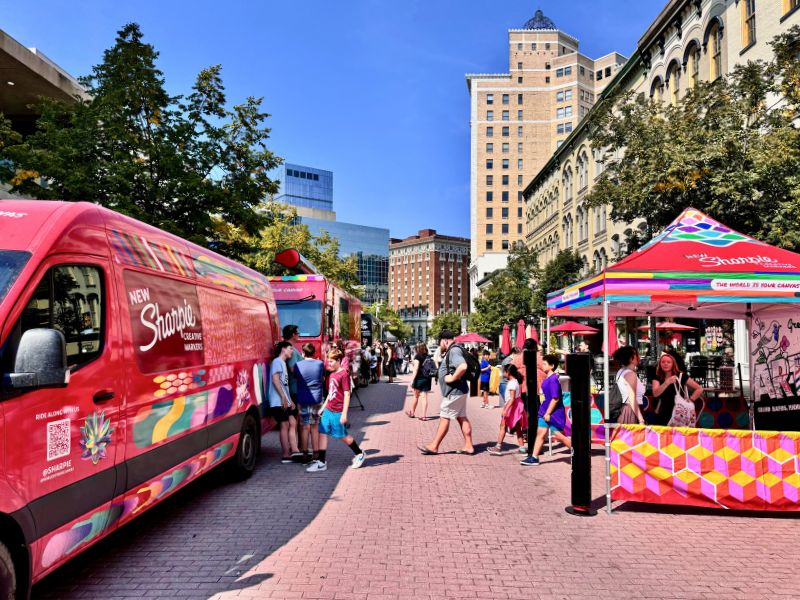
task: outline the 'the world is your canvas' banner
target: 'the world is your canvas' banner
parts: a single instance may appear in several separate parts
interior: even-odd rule
[[[611,446],[611,499],[734,509],[800,511],[800,433],[658,427],[634,425],[620,425],[614,431]]]

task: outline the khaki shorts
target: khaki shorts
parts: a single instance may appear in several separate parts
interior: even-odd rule
[[[460,394],[456,395],[451,395],[442,399],[440,407],[440,418],[449,419],[455,419],[461,417],[466,417],[467,394]]]

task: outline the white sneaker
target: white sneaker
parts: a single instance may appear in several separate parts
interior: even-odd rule
[[[351,468],[356,469],[360,468],[364,463],[366,456],[364,452],[362,452],[354,456],[351,463]]]
[[[327,464],[318,460],[311,463],[305,470],[310,473],[318,472],[322,472],[327,470]]]

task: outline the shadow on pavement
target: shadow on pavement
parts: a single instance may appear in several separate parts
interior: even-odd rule
[[[344,444],[331,439],[328,452],[328,472],[308,475],[301,464],[280,464],[280,451],[276,432],[264,435],[259,465],[252,477],[245,482],[231,483],[223,470],[217,469],[201,477],[75,558],[34,586],[32,599],[106,598],[135,593],[138,598],[178,597],[205,600],[222,592],[251,588],[281,573],[258,572],[258,566],[312,523],[328,502],[339,500],[335,491],[340,479],[349,469],[352,454]],[[369,457],[363,468],[385,466],[399,461],[402,455],[380,455],[380,449],[369,447],[369,426],[389,424],[388,420],[366,422],[376,416],[402,411],[405,399],[405,385],[374,384],[358,390],[367,410],[352,409],[349,416],[358,440]]]

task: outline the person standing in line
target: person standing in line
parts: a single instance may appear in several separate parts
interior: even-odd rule
[[[290,357],[286,362],[289,380],[289,391],[291,400],[297,409],[297,382],[295,377],[294,368],[296,364],[302,360],[302,354],[298,351],[299,339],[299,329],[298,325],[292,324],[286,324],[282,330],[282,335],[283,339],[292,345],[292,353]],[[299,418],[294,429],[290,431],[290,435],[297,439],[301,435]],[[298,460],[303,457],[299,453],[291,455],[293,460]],[[295,448],[298,443],[295,441]]]
[[[379,356],[379,352],[378,347],[376,344],[372,349],[370,353],[370,360],[371,382],[376,384],[379,380],[378,374]]]
[[[323,361],[314,358],[315,348],[312,343],[307,343],[302,346],[304,359],[296,364],[294,368],[294,373],[297,384],[297,397],[301,426],[300,450],[303,454],[302,463],[308,464],[317,458],[317,454],[319,447],[319,435],[318,431],[319,417],[323,397],[324,365]],[[309,436],[311,440],[311,448],[313,448],[313,455],[309,453]]]
[[[526,453],[523,435],[523,430],[527,428],[527,416],[520,390],[521,376],[514,365],[509,363],[504,368],[504,373],[507,377],[506,396],[501,416],[497,442],[495,446],[488,449],[488,454],[497,455],[502,454],[502,444],[507,432],[514,432],[516,436],[520,453]]]
[[[516,347],[512,347],[510,354],[503,358],[501,362],[501,378],[499,386],[499,394],[501,398],[506,398],[506,387],[508,382],[506,366],[512,363],[514,357],[520,350]]]
[[[388,379],[388,383],[393,383],[394,378],[397,376],[394,349],[393,345],[387,343],[386,347],[384,367],[385,367],[385,373]]]
[[[319,432],[319,449],[317,453],[317,460],[313,461],[305,471],[312,473],[327,471],[326,455],[329,436],[340,439],[355,453],[350,466],[355,469],[362,467],[366,457],[353,437],[348,431],[348,414],[350,399],[350,374],[342,369],[341,361],[343,357],[341,351],[333,348],[328,354],[328,368],[331,373],[328,382],[328,395],[320,411]]]
[[[548,354],[543,357],[543,368],[545,377],[541,385],[544,401],[538,409],[538,426],[532,454],[519,462],[524,466],[534,466],[539,464],[538,457],[549,429],[555,438],[567,447],[571,449],[571,439],[565,435],[566,425],[566,413],[563,402],[563,396],[558,371],[559,357],[555,354]]]
[[[372,358],[369,346],[365,344],[361,352],[361,360],[360,364],[362,385],[367,386],[371,381],[371,362]]]
[[[464,447],[457,453],[470,455],[474,454],[471,423],[467,417],[467,399],[469,392],[469,387],[465,377],[468,369],[462,345],[454,345],[455,334],[448,330],[442,330],[439,336],[439,347],[443,355],[438,372],[440,388],[442,396],[440,408],[440,417],[438,429],[433,441],[427,445],[417,447],[423,455],[434,455],[438,454],[439,447],[448,432],[451,420],[455,420],[459,423],[464,439]]]
[[[418,402],[420,406],[422,415],[419,421],[427,421],[428,393],[431,389],[431,377],[425,374],[425,367],[426,361],[430,361],[428,369],[435,368],[432,359],[428,354],[427,346],[423,343],[419,343],[416,347],[416,354],[413,359],[412,364],[412,383],[413,397],[410,410],[406,414],[413,419],[416,415],[416,410]]]
[[[488,409],[493,407],[489,403],[489,397],[491,373],[491,366],[489,359],[490,354],[488,350],[484,350],[482,354],[482,358],[480,362],[480,389],[482,396],[482,403],[481,408],[485,408]]]
[[[625,346],[620,348],[613,354],[613,358],[621,368],[616,374],[615,384],[619,388],[623,401],[623,405],[617,422],[621,424],[645,424],[642,407],[644,401],[645,385],[637,376],[636,369],[641,359],[638,352],[633,346]]]
[[[405,348],[403,342],[399,342],[396,346],[395,357],[395,363],[396,371],[398,376],[404,373],[403,366],[405,359]]]
[[[270,414],[280,427],[279,436],[282,453],[282,464],[293,463],[292,456],[303,457],[297,446],[296,427],[297,408],[290,396],[289,387],[289,375],[286,363],[292,355],[293,347],[289,341],[283,340],[276,345],[276,357],[271,364],[269,396]]]
[[[376,382],[380,382],[383,372],[383,362],[385,354],[384,348],[382,344],[379,342],[375,344],[376,369]]]

